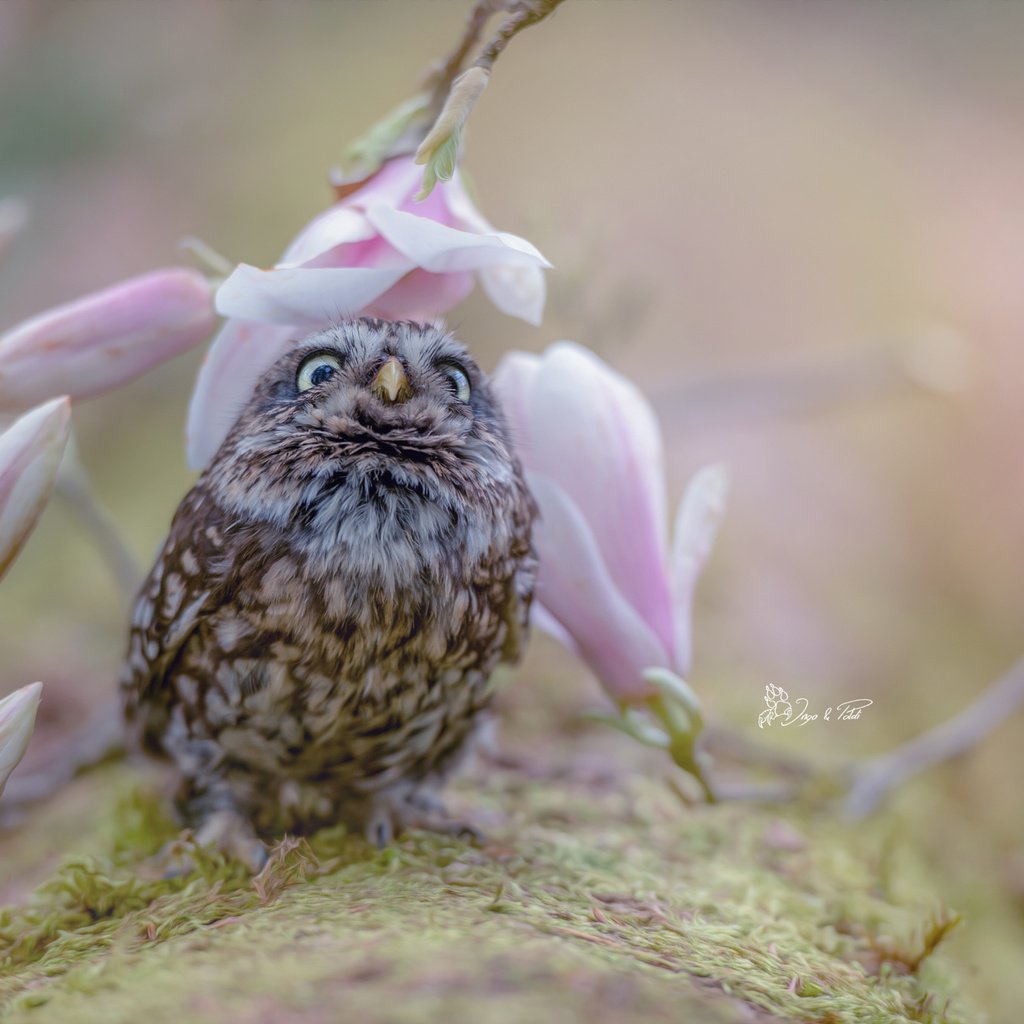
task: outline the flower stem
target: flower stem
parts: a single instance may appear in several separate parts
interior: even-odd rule
[[[96,547],[106,563],[126,600],[131,600],[141,581],[141,575],[137,561],[125,542],[119,529],[107,510],[100,503],[77,453],[77,446],[72,435],[56,481],[55,491],[62,498],[91,537]]]

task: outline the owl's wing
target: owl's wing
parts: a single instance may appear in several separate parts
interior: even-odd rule
[[[531,528],[537,512],[534,502],[524,485],[520,491],[519,498],[513,509],[514,537],[509,554],[516,567],[508,588],[503,617],[506,627],[506,634],[502,649],[502,662],[517,663],[524,652],[529,633],[530,608],[532,603],[536,576],[537,558],[531,542]]]
[[[126,721],[147,748],[159,752],[159,737],[164,733],[169,714],[171,694],[166,685],[167,677],[195,631],[224,601],[225,569],[232,561],[232,553],[226,546],[225,530],[202,514],[203,494],[192,491],[179,508],[166,541],[137,598],[132,617],[129,646],[120,681]]]

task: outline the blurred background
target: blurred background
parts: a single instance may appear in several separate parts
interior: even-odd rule
[[[808,699],[811,712],[856,696],[875,701],[859,721],[773,731],[767,739],[790,754],[838,758],[878,753],[955,713],[1024,652],[1024,132],[1024,6],[1009,3],[721,2],[575,0],[509,45],[470,124],[464,159],[489,220],[534,242],[555,265],[542,328],[503,317],[477,292],[448,318],[488,369],[511,346],[536,350],[563,336],[590,345],[648,392],[665,426],[672,499],[700,464],[725,460],[734,480],[727,519],[698,597],[693,684],[717,716],[754,735],[766,682]],[[297,230],[331,200],[326,176],[355,136],[414,90],[425,67],[454,43],[468,6],[460,0],[150,0],[4,0],[0,5],[0,196],[23,196],[32,219],[0,265],[0,330],[48,306],[153,267],[181,262],[177,241],[196,234],[233,261],[271,264]],[[968,968],[972,995],[1000,1021],[1024,1000],[1018,964],[1024,948],[1024,719],[1017,715],[970,755],[907,786],[890,809],[892,831],[934,869],[936,896],[968,915],[950,945]],[[75,520],[56,501],[0,590],[0,694],[39,677],[48,682],[35,758],[112,691],[123,644],[125,602]],[[183,415],[202,351],[195,351],[118,393],[75,408],[79,445],[103,499],[147,565],[191,479],[183,461]],[[602,699],[583,668],[541,636],[503,696],[508,741],[527,749],[542,731],[603,738],[579,718]]]

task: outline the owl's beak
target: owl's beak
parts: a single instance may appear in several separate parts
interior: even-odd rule
[[[412,389],[402,363],[396,356],[390,356],[379,369],[370,386],[370,390],[383,401],[390,403],[396,403],[406,401],[412,394]]]

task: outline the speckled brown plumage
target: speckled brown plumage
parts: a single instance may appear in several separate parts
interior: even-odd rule
[[[439,327],[358,319],[330,329],[295,347],[270,370],[215,457],[176,512],[167,541],[136,602],[122,687],[130,730],[147,750],[171,757],[182,775],[181,807],[204,839],[258,864],[261,852],[250,825],[263,835],[340,820],[361,826],[380,842],[403,825],[437,820],[432,794],[465,747],[488,700],[488,679],[498,662],[516,660],[524,643],[535,568],[529,537],[535,511],[486,380],[464,349]],[[468,381],[469,398],[456,392]]]

